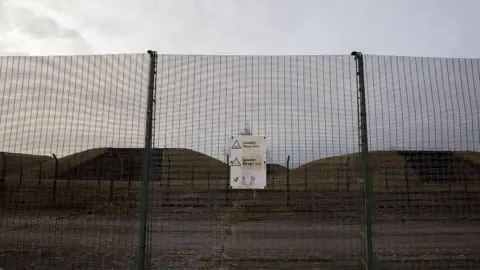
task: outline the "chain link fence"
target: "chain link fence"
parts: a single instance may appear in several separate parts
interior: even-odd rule
[[[480,206],[480,134],[478,90],[480,86],[479,60],[473,59],[422,58],[367,55],[296,56],[234,56],[130,54],[112,55],[29,57],[0,57],[0,144],[1,213],[0,218],[0,267],[47,269],[81,268],[90,269],[176,268],[213,269],[225,268],[360,269],[373,265],[378,269],[397,269],[480,268]],[[267,138],[267,187],[263,190],[231,190],[229,180],[230,137],[235,135],[261,135]],[[362,116],[367,117],[362,131]]]

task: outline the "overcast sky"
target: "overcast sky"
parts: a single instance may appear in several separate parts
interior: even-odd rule
[[[187,147],[221,159],[229,138],[249,123],[255,134],[266,136],[275,162],[284,163],[288,154],[295,165],[318,158],[358,151],[357,102],[355,63],[349,52],[356,50],[366,52],[366,74],[370,145],[372,150],[406,149],[429,150],[480,150],[479,114],[480,94],[479,60],[475,59],[384,57],[375,54],[479,58],[478,12],[480,1],[365,1],[354,7],[351,1],[140,1],[0,1],[0,54],[11,56],[0,58],[0,89],[4,89],[0,111],[0,135],[2,151],[64,155],[94,147],[143,147],[148,65],[147,49],[155,49],[161,54],[158,60],[157,101],[155,143],[157,147]],[[17,58],[11,55],[81,55],[129,53],[125,55]],[[248,56],[219,56],[171,55],[167,54],[240,54]],[[319,56],[281,56],[298,54]],[[248,54],[270,55],[259,57]]]
[[[140,0],[136,1],[120,0],[0,0],[0,54],[21,54],[40,55],[63,54],[136,53],[154,49],[161,53],[220,54],[347,54],[354,50],[372,54],[454,57],[480,57],[479,15],[480,0],[364,0],[336,1],[310,0],[207,0]]]

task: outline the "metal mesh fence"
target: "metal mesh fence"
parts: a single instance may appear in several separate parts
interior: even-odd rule
[[[479,111],[480,65],[477,59],[422,58],[364,55],[364,70],[370,169],[366,180],[359,142],[360,111],[357,66],[351,55],[313,56],[240,56],[158,55],[153,119],[147,118],[149,62],[148,54],[28,57],[0,57],[0,152],[0,268],[63,269],[67,268],[108,269],[134,268],[139,247],[141,180],[149,180],[146,260],[152,269],[179,268],[225,268],[362,269],[361,259],[366,259],[366,228],[373,225],[373,248],[376,268],[397,269],[480,268],[479,208],[480,152]],[[267,187],[263,190],[231,190],[229,181],[230,137],[241,134],[266,136],[267,140]],[[145,144],[149,142],[145,119],[154,121],[150,173],[142,178]],[[369,223],[363,181],[371,182],[373,189],[373,224]]]
[[[155,165],[161,173],[156,175],[151,193],[152,208],[152,267],[194,267],[201,265],[210,269],[221,266],[264,267],[288,267],[303,268],[333,266],[359,266],[358,259],[360,248],[359,220],[361,195],[357,175],[358,146],[356,78],[354,60],[351,56],[229,56],[160,55],[158,61],[158,79],[155,142],[163,158]],[[240,134],[266,136],[268,144],[267,186],[266,190],[230,190],[228,161],[230,152],[229,138]]]
[[[40,57],[0,57],[0,142],[1,146],[0,165],[1,202],[0,217],[0,269],[127,269],[133,265],[138,248],[138,206],[145,117],[146,91],[146,79],[148,75],[148,56],[144,54],[125,55],[60,56]]]
[[[376,56],[366,55],[365,60],[365,71],[367,90],[368,123],[372,182],[375,195],[374,222],[374,248],[379,265],[415,269],[480,269],[480,246],[479,206],[480,186],[480,132],[478,92],[480,88],[479,63],[477,59],[459,59]]]

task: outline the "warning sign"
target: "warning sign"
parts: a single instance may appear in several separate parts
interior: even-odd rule
[[[238,140],[235,140],[234,145],[233,143],[232,149],[241,149],[240,142],[239,144]]]
[[[235,158],[232,162],[231,166],[241,166],[241,164],[238,158]]]
[[[262,189],[266,188],[266,169],[267,165],[266,158],[266,138],[263,136],[237,136],[232,138],[232,143],[230,144],[232,149],[231,153],[230,172],[230,180],[231,188],[236,189]]]

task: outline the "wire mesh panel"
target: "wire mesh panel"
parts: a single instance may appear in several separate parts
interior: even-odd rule
[[[294,269],[333,266],[358,268],[360,203],[358,148],[356,77],[354,59],[350,56],[241,56],[159,55],[156,105],[154,174],[150,192],[151,212],[151,242],[152,264],[153,269],[193,267],[204,267],[211,269],[218,267],[294,267]],[[230,137],[243,134],[265,136],[267,141],[267,188],[260,190],[234,190],[230,188],[229,177]]]
[[[449,266],[453,269],[480,269],[480,224],[478,220],[480,212],[480,133],[479,128],[480,100],[477,96],[480,89],[479,63],[478,59],[455,59],[379,56],[367,55],[365,59],[366,73],[371,172],[375,194],[374,227],[374,245],[378,266],[389,266],[404,269],[445,269]]]
[[[0,189],[1,193],[0,232],[0,269],[127,269],[133,265],[138,247],[138,205],[140,193],[140,178],[144,137],[148,67],[148,56],[144,54],[120,55],[25,57],[0,57],[0,152]]]
[[[357,66],[352,56],[236,56],[160,55],[156,64],[157,73],[151,160],[151,179],[148,202],[148,263],[154,269],[195,267],[269,267],[358,269],[365,252],[363,195],[361,177],[365,177],[359,152]],[[0,57],[0,87],[2,91],[0,110],[0,234],[0,268],[64,269],[68,267],[94,269],[127,269],[133,267],[139,244],[138,227],[144,144],[148,136],[144,134],[149,64],[148,54],[126,55],[25,57]],[[377,267],[432,269],[445,267],[479,269],[480,227],[477,221],[480,211],[480,151],[479,110],[480,65],[478,60],[376,56],[366,55],[364,63],[370,170],[374,195],[374,249]],[[260,190],[235,190],[230,187],[231,136],[258,135],[267,137],[267,186]]]

